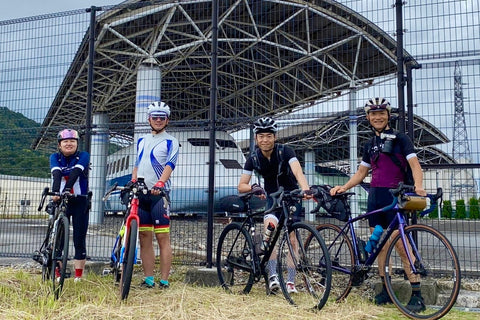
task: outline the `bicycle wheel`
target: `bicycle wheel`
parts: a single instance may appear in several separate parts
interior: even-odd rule
[[[51,271],[50,271],[53,288],[53,292],[56,300],[62,291],[66,273],[68,259],[69,237],[69,221],[67,217],[62,215],[56,222],[56,227],[52,251],[52,256]]]
[[[224,229],[220,235],[217,247],[216,263],[219,282],[224,289],[232,293],[239,294],[246,294],[250,292],[254,282],[254,273],[253,269],[254,263],[254,255],[255,255],[253,243],[250,235],[239,223],[229,223]]]
[[[354,269],[355,261],[354,252],[352,243],[346,233],[339,227],[333,224],[321,224],[316,227],[319,234],[325,242],[327,246],[332,264],[332,286],[330,295],[334,297],[337,302],[341,301],[347,297],[352,288],[352,277],[350,272]]]
[[[385,281],[388,292],[393,302],[404,315],[413,319],[438,319],[442,317],[452,308],[456,301],[460,288],[460,267],[456,252],[447,238],[434,228],[424,225],[412,225],[405,228],[408,250],[413,256],[415,268],[419,271],[416,275],[404,270],[404,265],[402,261],[406,256],[404,247],[399,232],[394,236],[388,248],[386,259],[389,263],[385,268]],[[412,288],[409,282],[417,282],[421,283],[421,299],[412,296]],[[406,259],[407,271],[412,268]],[[410,280],[407,279],[407,274]]]
[[[117,284],[120,282],[121,278],[121,261],[120,263],[121,255],[120,255],[122,243],[122,237],[118,236],[115,243],[113,250],[113,253],[111,257],[111,264],[112,272],[114,280],[114,283]]]
[[[130,227],[126,235],[125,249],[123,257],[121,277],[120,284],[120,289],[121,299],[123,300],[127,298],[129,293],[133,272],[134,263],[135,263],[136,248],[138,229],[137,221],[135,219],[131,219]]]
[[[290,303],[302,307],[321,309],[327,301],[331,288],[332,274],[331,263],[325,243],[314,228],[304,223],[298,222],[293,224],[289,235],[290,241],[286,241],[288,236],[284,235],[279,247],[279,255],[277,255],[279,279],[283,294]]]

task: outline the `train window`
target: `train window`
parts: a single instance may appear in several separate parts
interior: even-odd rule
[[[237,148],[237,146],[235,142],[231,140],[217,139],[216,138],[216,143],[217,143],[219,147],[224,148]]]
[[[121,166],[120,171],[126,170],[125,169],[125,158],[124,156],[121,160]]]
[[[194,146],[209,146],[209,139],[201,138],[190,138],[186,140]]]
[[[106,169],[107,175],[111,174],[110,170],[111,168],[110,164],[108,162],[107,164],[107,168]]]
[[[219,159],[220,161],[226,169],[242,169],[242,167],[238,161],[234,159]]]
[[[125,167],[125,169],[128,169],[129,167],[129,156],[130,158],[129,154],[126,158]]]

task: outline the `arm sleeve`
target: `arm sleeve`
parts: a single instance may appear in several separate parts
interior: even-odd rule
[[[55,170],[53,171],[52,172],[52,192],[58,192],[61,190],[59,190],[60,188],[62,175],[60,170]]]
[[[69,189],[71,190],[76,181],[82,172],[83,171],[81,168],[77,167],[75,167],[70,173],[64,189]]]

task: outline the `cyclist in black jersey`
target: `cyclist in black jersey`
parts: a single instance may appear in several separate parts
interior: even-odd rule
[[[254,125],[255,140],[258,147],[246,161],[238,186],[238,192],[243,193],[252,191],[263,198],[267,197],[267,208],[270,208],[274,200],[267,195],[277,191],[280,186],[289,191],[299,188],[305,191],[305,199],[311,199],[310,187],[300,165],[293,149],[287,146],[281,145],[276,143],[276,139],[277,125],[273,119],[268,117],[264,117],[257,120]],[[280,287],[276,269],[276,254],[272,254],[268,262],[269,280],[269,287],[272,292],[278,291]],[[249,185],[253,171],[255,171],[263,177],[266,194],[258,184]],[[273,212],[264,216],[264,229],[271,223],[276,227],[278,223],[278,217]],[[287,281],[287,290],[291,293],[295,293],[296,289],[293,281],[295,274],[295,270],[293,270],[291,276],[291,281]],[[297,219],[302,208],[301,201],[296,204]]]
[[[426,196],[426,192],[423,187],[423,173],[412,142],[408,136],[394,131],[389,124],[391,105],[385,98],[371,98],[365,105],[366,116],[375,134],[373,138],[366,143],[363,149],[363,157],[356,173],[342,186],[336,186],[330,190],[331,194],[342,193],[361,183],[371,170],[372,176],[369,191],[367,207],[367,211],[372,211],[386,206],[392,203],[393,197],[388,189],[397,187],[399,182],[405,182],[406,176],[406,165],[410,166],[413,176],[416,193],[421,196]],[[409,270],[405,270],[412,287],[412,296],[409,303],[414,311],[425,308],[420,289],[420,277]],[[376,225],[380,225],[385,230],[395,216],[395,212],[387,212],[382,215],[373,215],[369,217],[369,224],[371,233]],[[392,303],[384,284],[382,292],[375,297],[375,303],[379,305]],[[386,246],[378,256],[379,273],[383,280],[385,274],[384,269],[385,264]]]

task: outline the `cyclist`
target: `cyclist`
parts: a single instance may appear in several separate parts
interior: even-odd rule
[[[238,186],[238,192],[243,193],[252,191],[264,198],[266,191],[267,199],[267,208],[271,207],[273,203],[273,199],[267,195],[277,191],[281,185],[287,192],[298,188],[298,184],[306,193],[306,198],[311,199],[310,187],[300,165],[293,149],[289,147],[276,143],[276,139],[277,125],[273,119],[269,117],[262,117],[255,122],[253,130],[257,147],[252,154],[246,161]],[[277,274],[276,252],[274,251],[267,264],[269,276],[269,285],[270,291],[275,292],[280,288],[280,284]],[[293,267],[287,279],[287,289],[289,293],[297,293],[294,282],[295,274],[295,270]],[[265,192],[258,184],[249,185],[253,171],[255,171],[263,177],[264,181]],[[265,231],[271,222],[276,227],[279,220],[275,213],[271,213],[264,216],[264,227]],[[302,208],[301,202],[296,203],[296,221]]]
[[[90,157],[88,152],[78,150],[79,134],[76,130],[70,129],[64,129],[58,133],[57,137],[58,143],[58,152],[54,153],[50,156],[50,165],[52,180],[52,192],[70,193],[78,196],[69,199],[68,206],[66,212],[68,218],[72,217],[73,237],[74,246],[75,250],[74,261],[75,276],[73,281],[78,282],[82,277],[86,261],[86,236],[88,227],[89,215],[88,178],[88,173]],[[51,201],[56,202],[60,201],[60,196],[53,196]],[[56,271],[56,275],[57,279],[61,275]]]
[[[364,107],[367,119],[374,133],[374,137],[365,144],[363,150],[363,157],[356,173],[342,186],[336,186],[330,190],[331,194],[342,193],[362,182],[371,169],[372,175],[368,197],[367,211],[372,211],[386,206],[392,203],[393,198],[388,189],[397,187],[399,182],[404,182],[406,178],[406,167],[410,166],[413,176],[415,191],[418,195],[426,196],[426,192],[423,187],[423,173],[412,142],[407,135],[396,132],[391,128],[389,123],[391,112],[391,105],[386,99],[377,97],[368,100]],[[412,295],[408,305],[412,311],[423,311],[425,307],[420,288],[420,276],[413,274],[407,261],[404,262],[405,270],[412,287]],[[373,299],[378,306],[392,302],[388,294],[383,280],[385,275],[384,269],[387,245],[385,246],[378,256],[378,266],[383,285],[382,291]],[[375,226],[379,225],[386,229],[395,216],[395,212],[390,212],[369,216],[369,226],[372,233]],[[401,166],[397,165],[398,160]]]
[[[154,234],[160,250],[161,278],[159,282],[159,288],[169,288],[168,279],[172,261],[172,250],[170,240],[170,207],[165,208],[162,192],[168,193],[171,185],[170,176],[175,167],[178,158],[179,146],[178,140],[165,131],[170,117],[170,107],[163,102],[158,101],[149,105],[147,111],[147,119],[151,128],[151,133],[139,139],[137,143],[137,156],[132,175],[132,181],[136,181],[137,177],[144,177],[146,185],[150,191],[149,195],[139,195],[139,213],[140,223],[139,234],[142,265],[145,278],[141,284],[142,287],[151,288],[155,287],[154,274],[155,257],[153,243]]]

